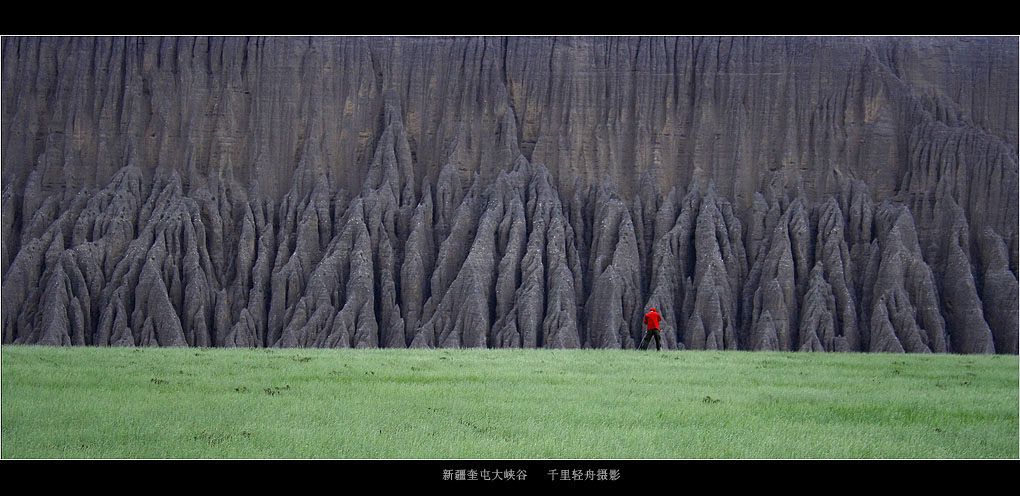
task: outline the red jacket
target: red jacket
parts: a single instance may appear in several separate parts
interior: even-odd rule
[[[653,306],[644,318],[644,322],[649,330],[653,329],[658,330],[659,328],[659,323],[662,317],[659,313],[658,314],[656,310]]]

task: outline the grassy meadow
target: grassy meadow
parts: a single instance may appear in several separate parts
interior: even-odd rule
[[[312,459],[733,459],[874,459],[920,458],[929,459],[1018,458],[1018,356],[1008,356],[597,350],[386,350],[117,348],[2,346],[0,448],[2,458],[117,459]]]

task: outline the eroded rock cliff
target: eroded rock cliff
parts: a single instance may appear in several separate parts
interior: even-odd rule
[[[5,37],[3,41],[2,343],[115,346],[635,348],[642,336],[641,315],[652,305],[662,313],[664,346],[670,349],[1003,353],[1018,352],[1018,40],[1013,38],[368,37],[261,38]]]

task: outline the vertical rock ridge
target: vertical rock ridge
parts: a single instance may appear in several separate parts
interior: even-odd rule
[[[854,351],[860,349],[861,338],[859,333],[857,309],[858,297],[853,278],[856,270],[847,240],[843,213],[836,199],[831,197],[820,209],[818,216],[815,265],[810,276],[808,294],[813,287],[819,298],[826,298],[826,306],[833,317],[832,344],[823,343],[827,351]],[[827,291],[831,293],[832,305],[829,305]],[[805,300],[813,300],[805,295]],[[811,313],[806,307],[805,313]]]
[[[1018,287],[1016,275],[1009,268],[1004,241],[990,227],[982,233],[980,240],[982,264],[987,268],[982,277],[982,302],[987,321],[993,335],[996,353],[1016,354],[1018,350],[1018,331],[1020,327],[1018,320],[1018,308],[1016,304]]]
[[[598,207],[593,222],[594,227],[589,255],[587,280],[591,281],[591,288],[584,310],[587,334],[582,336],[582,346],[589,348],[634,348],[642,333],[640,323],[643,312],[640,306],[640,275],[637,242],[633,221],[629,210],[610,185],[604,184],[598,191],[595,203]]]

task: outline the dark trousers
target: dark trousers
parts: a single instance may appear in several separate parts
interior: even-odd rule
[[[639,348],[643,350],[647,349],[652,337],[654,337],[656,345],[656,350],[661,350],[661,339],[659,329],[648,329],[645,335],[642,340]]]

